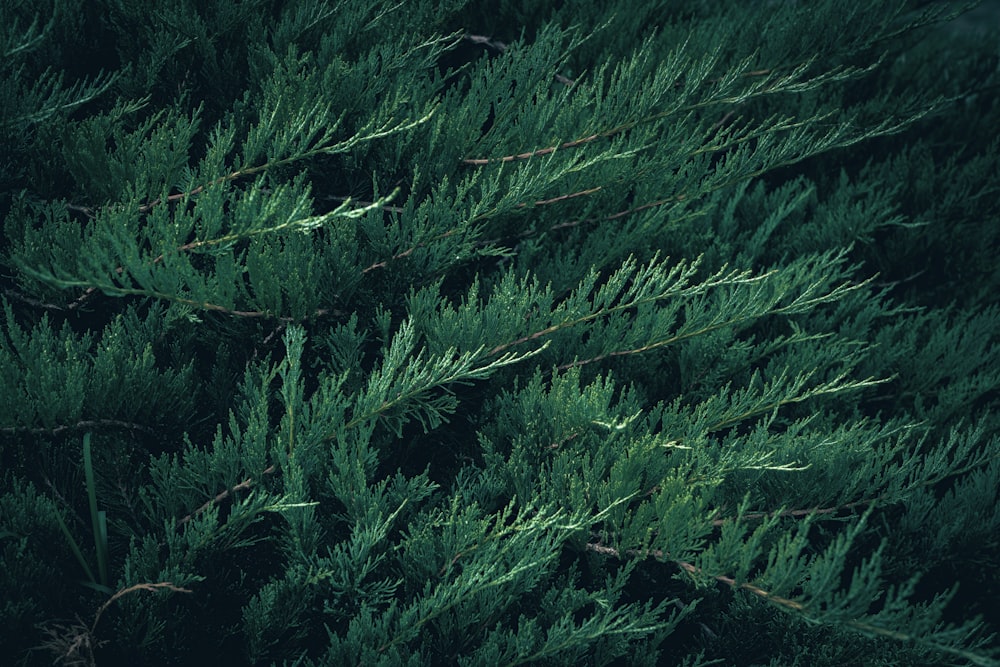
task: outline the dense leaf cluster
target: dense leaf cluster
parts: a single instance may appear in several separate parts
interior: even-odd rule
[[[605,2],[274,0],[144,3],[127,0],[0,1],[0,266],[0,457],[0,643],[14,664],[195,664],[402,665],[997,664],[1000,443],[1000,278],[994,266],[1000,231],[1000,56],[989,32],[962,32],[961,2]]]

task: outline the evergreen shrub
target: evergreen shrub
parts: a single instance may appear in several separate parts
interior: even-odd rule
[[[561,665],[997,665],[1000,528],[1000,355],[998,31],[974,29],[990,7],[943,1],[726,1],[187,0],[1,0],[0,26],[0,377],[0,643],[4,664]]]

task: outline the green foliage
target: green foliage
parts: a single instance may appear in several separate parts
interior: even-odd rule
[[[1000,664],[995,632],[1000,522],[998,284],[998,56],[985,34],[956,34],[962,2],[835,3],[573,2],[165,2],[0,2],[1,267],[0,538],[0,643],[17,664],[190,664],[221,655],[234,664],[367,665]]]

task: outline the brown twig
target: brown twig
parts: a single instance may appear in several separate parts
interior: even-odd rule
[[[6,427],[0,428],[0,433],[9,435],[20,434],[38,435],[43,434],[58,435],[68,431],[86,430],[98,428],[111,427],[126,429],[132,431],[139,431],[155,435],[160,432],[150,427],[135,423],[112,419],[98,419],[94,420],[82,420],[75,423],[57,426],[52,428],[36,427]]]
[[[732,578],[725,575],[707,575],[733,589],[741,589],[785,607],[799,611],[803,611],[805,607],[799,602],[773,594],[759,587],[749,583],[738,583]],[[673,559],[668,553],[660,550],[636,550],[632,549],[625,552],[629,556],[652,556],[661,560],[670,560],[694,577],[705,574],[703,570],[686,561]],[[613,548],[594,543],[586,543],[586,549],[602,555],[621,558],[620,552]]]
[[[68,305],[61,305],[44,302],[27,296],[11,288],[5,288],[4,293],[7,297],[40,309],[62,312],[75,309],[77,307],[76,303],[80,298]],[[88,288],[87,293],[93,291],[93,288]]]
[[[594,141],[600,138],[612,136],[617,131],[623,131],[617,129],[595,134],[589,136],[566,142],[554,146],[521,153],[493,158],[467,158],[460,161],[464,164],[480,166],[491,164],[512,162],[518,160],[524,160],[553,153],[557,150],[577,147]]]
[[[584,137],[549,147],[499,157],[487,158],[464,158],[461,163],[476,166],[484,166],[489,164],[506,163],[550,154],[558,150],[574,148],[587,144],[601,138],[610,138],[633,128],[641,124],[664,118],[676,112],[677,110],[659,112],[646,117],[624,123],[616,127]],[[768,76],[773,73],[774,69],[762,69],[742,73],[740,77],[753,77]],[[712,125],[712,129],[717,129],[725,124],[734,114],[736,110],[730,110],[719,120]],[[717,82],[722,78],[708,80],[712,83]],[[682,81],[678,81],[673,85],[678,86],[682,85]]]
[[[90,630],[92,634],[94,632],[102,614],[113,602],[126,595],[137,591],[144,590],[150,592],[155,592],[159,590],[169,590],[174,592],[189,593],[193,591],[176,586],[171,582],[160,582],[156,583],[140,583],[120,590],[113,594],[98,610]]]
[[[420,248],[426,247],[429,243],[447,238],[458,233],[459,229],[452,229],[432,237],[429,241],[421,242],[384,260],[375,263],[362,270],[362,274],[366,274],[376,269],[385,268],[390,262],[407,257]],[[575,198],[592,194],[601,190],[602,186],[595,187],[546,199],[537,200],[531,203],[523,202],[516,205],[515,209],[521,209],[531,206],[542,206],[554,204]],[[532,235],[532,232],[524,232],[517,235],[516,238],[526,238]],[[552,230],[568,225],[557,225],[550,228]],[[484,215],[476,220],[485,219],[488,215]],[[496,241],[488,241],[483,244],[492,243]]]
[[[185,524],[209,508],[220,503],[234,493],[240,491],[248,489],[255,483],[254,478],[248,478],[229,489],[222,491],[189,514],[178,521],[178,527]],[[261,472],[261,476],[274,473],[277,470],[273,464]]]
[[[450,237],[458,233],[458,229],[453,229],[435,236],[429,241],[419,243],[401,252],[394,255],[388,259],[377,262],[367,267],[360,272],[366,274],[376,269],[385,268],[390,262],[407,257],[420,248],[426,247],[428,243]]]
[[[761,520],[773,518],[802,518],[817,515],[828,515],[873,504],[883,498],[879,497],[844,504],[839,506],[820,508],[788,510],[769,512],[751,512],[741,515],[740,519],[751,520]],[[712,525],[717,527],[735,520],[735,516],[713,520]]]
[[[112,603],[124,596],[140,590],[151,592],[166,590],[182,593],[192,593],[191,590],[179,587],[170,582],[160,582],[156,583],[140,583],[117,591],[104,603],[97,610],[93,621],[89,628],[79,617],[76,623],[65,625],[58,623],[47,624],[42,630],[50,638],[38,647],[56,655],[53,663],[76,667],[92,667],[96,665],[95,650],[108,641],[97,641],[95,637],[96,628],[103,613]]]

